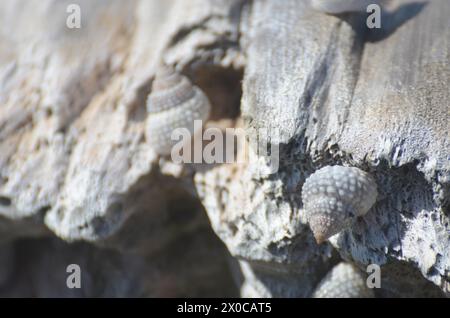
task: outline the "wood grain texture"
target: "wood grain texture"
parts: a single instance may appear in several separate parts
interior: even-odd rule
[[[353,13],[330,15],[312,9],[309,0],[203,0],[79,1],[83,14],[82,29],[72,30],[65,27],[67,0],[37,2],[6,0],[0,6],[0,241],[26,237],[57,236],[67,241],[82,240],[117,250],[147,253],[163,250],[169,243],[210,224],[202,216],[205,209],[213,229],[240,262],[237,271],[242,274],[242,295],[282,297],[309,297],[320,280],[338,259],[352,261],[362,269],[371,262],[393,267],[388,283],[390,289],[401,291],[408,277],[397,275],[395,269],[407,267],[425,295],[440,293],[450,286],[448,270],[450,262],[449,213],[450,202],[449,89],[449,2],[445,0],[419,1],[391,0],[382,12],[382,30],[367,30],[364,14]],[[257,161],[246,165],[216,165],[200,170],[158,158],[144,132],[147,115],[145,104],[157,67],[163,62],[172,65],[208,94],[216,121],[229,114],[227,125],[232,126],[243,121],[246,132],[263,129],[269,134],[260,136],[261,144],[280,146],[279,170],[263,177],[257,171],[269,168],[266,159],[257,155]],[[380,193],[372,211],[319,248],[303,218],[301,188],[307,177],[325,165],[355,166],[372,174]]]

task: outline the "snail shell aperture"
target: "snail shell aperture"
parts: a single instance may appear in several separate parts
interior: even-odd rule
[[[148,113],[146,135],[147,139],[155,151],[161,155],[169,155],[173,146],[179,141],[170,139],[173,131],[178,128],[187,128],[192,136],[200,132],[194,129],[194,120],[200,120],[204,121],[208,119],[211,108],[210,103],[205,94],[186,77],[178,73],[172,68],[168,66],[163,66],[156,74],[152,86],[152,90],[147,99],[147,109]]]
[[[322,280],[314,292],[312,298],[373,298],[374,296],[372,289],[368,288],[366,282],[364,275],[354,266],[351,264],[342,262],[335,266]]]
[[[338,14],[346,12],[366,12],[367,5],[374,4],[379,4],[385,0],[311,0],[311,6],[315,9],[319,11],[331,14]]]
[[[313,233],[317,243],[321,243],[334,235],[351,226],[355,219],[359,216],[366,214],[375,202],[377,197],[377,191],[376,184],[372,177],[367,173],[355,167],[331,166],[326,166],[313,173],[305,182],[302,189],[302,198],[306,219]]]

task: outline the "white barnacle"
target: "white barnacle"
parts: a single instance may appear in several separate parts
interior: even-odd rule
[[[367,287],[366,280],[362,272],[353,265],[345,262],[342,262],[337,265],[324,277],[316,288],[312,296],[314,298],[373,298],[374,294],[372,290]]]
[[[386,0],[311,0],[311,5],[314,9],[325,13],[332,14],[339,14],[347,12],[366,12],[367,7],[371,4],[380,4]]]
[[[152,86],[152,90],[147,99],[147,109],[148,113],[146,135],[148,141],[156,152],[161,155],[169,155],[173,146],[178,142],[171,139],[172,133],[175,129],[184,128],[188,130],[191,136],[199,133],[197,127],[193,125],[195,120],[200,120],[204,121],[208,119],[211,108],[210,103],[206,95],[186,77],[178,73],[172,67],[166,66],[162,66],[156,74]]]
[[[359,216],[366,214],[376,201],[377,195],[377,189],[376,184],[372,177],[367,173],[355,167],[331,166],[327,166],[318,170],[308,177],[303,186],[302,191],[302,197],[305,216],[317,242],[321,243],[334,235],[351,226],[355,219]]]

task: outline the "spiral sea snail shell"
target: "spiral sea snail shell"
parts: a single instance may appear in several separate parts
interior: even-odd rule
[[[337,265],[322,279],[312,296],[314,298],[373,298],[374,296],[373,290],[367,287],[366,280],[364,276],[356,267],[348,263],[342,262]]]
[[[146,136],[153,149],[159,154],[164,156],[170,154],[172,147],[179,141],[171,139],[172,132],[178,128],[187,128],[192,136],[200,132],[194,128],[194,120],[200,120],[204,121],[208,119],[211,108],[210,103],[206,95],[186,77],[178,73],[171,67],[165,65],[158,70],[152,85],[152,90],[147,99],[147,109],[148,113],[147,122]]]
[[[314,9],[325,13],[332,14],[339,14],[347,12],[366,12],[366,8],[371,4],[380,4],[386,0],[311,0],[311,5]]]
[[[326,166],[313,173],[305,182],[302,189],[302,198],[306,219],[313,233],[317,243],[321,243],[334,235],[351,226],[355,219],[359,216],[365,215],[375,202],[377,197],[376,183],[369,174],[355,167],[331,166]]]

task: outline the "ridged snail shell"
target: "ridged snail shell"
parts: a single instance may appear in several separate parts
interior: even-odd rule
[[[156,73],[152,86],[152,90],[147,99],[147,109],[148,113],[146,135],[147,139],[155,151],[161,155],[170,155],[172,147],[179,141],[171,140],[171,135],[174,130],[178,128],[187,128],[192,136],[200,132],[194,129],[194,120],[200,120],[204,121],[208,119],[211,108],[210,103],[205,94],[186,77],[178,73],[171,67],[164,66]]]
[[[351,226],[355,219],[359,216],[366,214],[375,202],[377,197],[377,189],[376,184],[372,177],[367,173],[355,167],[331,166],[327,166],[318,170],[308,177],[303,186],[302,191],[302,196],[304,211],[306,218],[317,242],[321,243],[334,235]]]
[[[373,290],[367,287],[366,280],[363,274],[354,266],[348,263],[341,262],[341,263],[337,265],[322,279],[312,296],[314,298],[373,298],[374,296]]]
[[[338,14],[348,12],[366,12],[367,5],[374,4],[380,4],[386,0],[311,0],[311,6],[316,10],[330,14]]]

